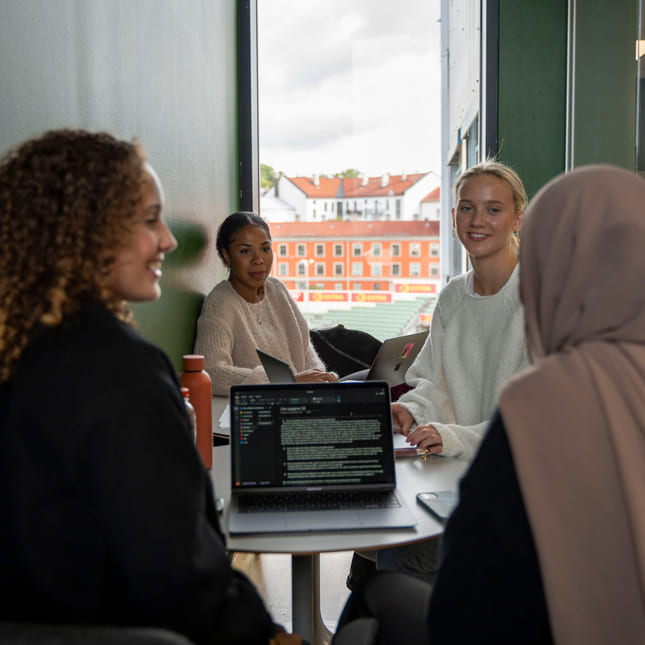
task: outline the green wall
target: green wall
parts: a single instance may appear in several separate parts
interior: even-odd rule
[[[567,3],[563,0],[499,0],[498,159],[513,167],[523,179],[529,198],[550,179],[563,171],[565,167],[567,19]]]
[[[636,83],[637,67],[635,57],[635,43],[638,32],[638,0],[576,0],[575,40],[572,167],[593,163],[611,163],[631,170],[635,169],[636,112]]]

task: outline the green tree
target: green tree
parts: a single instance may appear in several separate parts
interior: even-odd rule
[[[334,177],[341,178],[352,178],[360,176],[360,171],[354,168],[350,168],[338,173],[334,173]]]
[[[274,178],[274,168],[261,162],[260,167],[260,184],[262,190],[267,190],[273,186]]]

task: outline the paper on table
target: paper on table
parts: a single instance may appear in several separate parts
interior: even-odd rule
[[[223,411],[218,420],[217,426],[219,430],[218,434],[223,434],[230,435],[230,407],[228,403]]]

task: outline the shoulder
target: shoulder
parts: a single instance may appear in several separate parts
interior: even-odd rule
[[[226,312],[233,310],[237,310],[241,308],[243,300],[237,293],[229,280],[223,280],[214,287],[206,297],[203,305],[201,315],[209,317],[212,316],[220,316]]]
[[[272,298],[278,298],[285,299],[291,301],[293,300],[289,292],[284,283],[279,280],[275,277],[269,276],[265,283],[265,292]]]
[[[464,301],[466,297],[469,272],[459,275],[449,281],[440,293],[435,310],[435,314],[439,316],[442,322],[446,322],[451,317],[454,312]]]

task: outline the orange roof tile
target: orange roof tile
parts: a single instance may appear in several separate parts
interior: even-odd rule
[[[438,237],[440,228],[438,221],[422,220],[424,221],[404,221],[366,222],[332,220],[323,222],[287,222],[270,224],[272,237],[276,239],[295,237],[328,237],[335,236],[351,238],[362,237],[416,237],[421,236]]]
[[[436,202],[440,200],[440,186],[438,186],[434,189],[427,195],[420,201],[422,202]]]
[[[286,177],[310,198],[358,198],[403,195],[411,186],[424,177],[427,173],[417,173],[404,175],[390,175],[387,185],[382,186],[382,177],[369,177],[363,186],[364,178],[359,177],[351,178],[335,178],[319,177],[317,187],[311,177]]]

